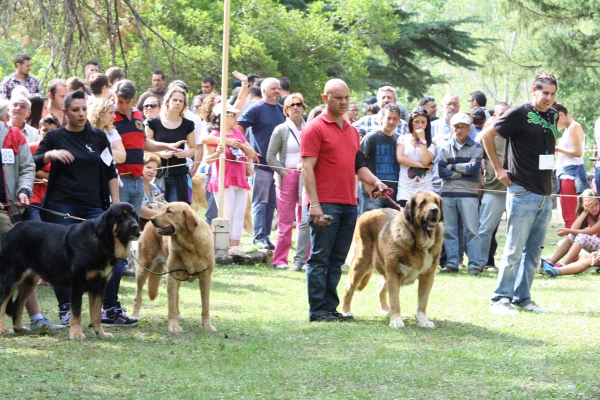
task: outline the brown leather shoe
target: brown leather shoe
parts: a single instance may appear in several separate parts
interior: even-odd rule
[[[453,268],[446,266],[441,269],[440,268],[440,273],[458,273],[459,271],[459,269],[455,268]]]

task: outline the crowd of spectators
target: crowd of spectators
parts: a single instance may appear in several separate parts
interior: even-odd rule
[[[261,77],[234,72],[233,94],[226,100],[225,115],[214,77],[206,77],[190,105],[190,91],[185,82],[176,79],[167,85],[164,71],[156,70],[149,76],[151,87],[142,94],[117,66],[103,71],[97,62],[86,63],[83,78],[51,79],[43,93],[39,82],[30,75],[32,58],[21,54],[14,57],[15,72],[0,83],[0,112],[4,184],[0,196],[4,228],[23,219],[40,219],[56,223],[75,223],[27,205],[37,206],[83,218],[95,218],[114,201],[131,202],[144,222],[153,216],[165,201],[192,202],[192,176],[198,172],[205,173],[208,208],[205,215],[208,224],[217,216],[216,194],[223,191],[223,215],[230,220],[230,256],[244,256],[240,245],[245,209],[250,195],[254,228],[253,243],[260,248],[274,250],[273,267],[287,270],[294,223],[297,227],[296,248],[291,270],[307,270],[310,321],[348,320],[335,310],[339,302],[335,293],[357,216],[374,209],[403,207],[411,195],[423,190],[434,191],[442,197],[445,224],[444,247],[439,273],[458,273],[467,254],[466,270],[474,276],[484,271],[499,271],[499,286],[492,299],[492,312],[511,313],[517,307],[530,311],[546,311],[530,300],[529,289],[532,265],[538,263],[541,250],[522,255],[521,251],[531,237],[540,248],[547,227],[549,175],[555,168],[562,208],[567,239],[552,257],[542,263],[544,273],[551,276],[561,275],[561,267],[577,259],[581,248],[593,253],[600,247],[598,205],[583,166],[585,143],[582,129],[563,106],[554,102],[558,87],[555,78],[538,78],[532,87],[533,103],[516,107],[500,102],[488,110],[486,95],[480,91],[472,92],[464,113],[458,95],[449,92],[441,98],[441,118],[435,98],[425,95],[411,113],[399,102],[393,84],[383,83],[374,97],[363,102],[350,101],[348,85],[337,78],[328,82],[322,95],[323,104],[310,108],[288,78]],[[135,326],[138,321],[128,317],[118,298],[119,285],[127,260],[119,260],[105,294],[102,321],[105,325]],[[32,327],[59,328],[69,324],[69,294],[56,290],[61,325],[54,324],[40,314],[35,295],[27,303]],[[531,195],[542,196],[543,213],[532,220],[523,239],[510,229],[515,202],[526,201],[525,208],[539,205]],[[509,223],[509,239],[518,241],[520,248],[504,252],[500,269],[495,265],[496,233],[505,210]],[[225,153],[225,186],[219,188],[219,157]],[[270,237],[276,209],[279,234],[274,244]],[[538,149],[526,138],[539,132],[543,139]],[[524,265],[528,282],[519,284],[518,264]],[[220,145],[221,121],[225,117],[225,146]],[[577,264],[593,265],[594,257],[582,257]],[[376,194],[394,192],[392,200]],[[557,129],[564,129],[561,139]]]

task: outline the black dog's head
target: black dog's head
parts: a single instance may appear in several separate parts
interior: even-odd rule
[[[108,209],[95,221],[96,225],[96,230],[99,236],[103,236],[109,234],[119,240],[122,244],[126,245],[139,234],[139,227],[138,223],[139,219],[138,215],[134,207],[128,203],[115,203]]]
[[[405,219],[410,223],[420,225],[424,230],[431,231],[437,227],[438,223],[443,221],[442,200],[440,196],[432,192],[427,191],[414,194],[408,201],[404,210]]]

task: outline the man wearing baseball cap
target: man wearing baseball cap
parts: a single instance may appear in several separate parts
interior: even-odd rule
[[[480,168],[483,151],[481,146],[468,136],[472,126],[471,118],[468,114],[458,112],[450,120],[452,132],[452,137],[440,150],[440,158],[438,164],[439,176],[443,179],[441,193],[443,201],[443,207],[445,231],[444,236],[444,247],[447,258],[441,272],[446,273],[458,272],[459,258],[459,217],[461,218],[467,235],[466,250],[467,248],[469,274],[476,275],[480,272],[477,262],[478,258],[479,238],[478,234],[479,224],[477,189],[480,175]]]

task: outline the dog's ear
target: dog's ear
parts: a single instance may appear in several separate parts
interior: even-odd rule
[[[94,221],[96,231],[98,236],[103,236],[105,233],[107,229],[111,229],[111,227],[108,227],[109,221],[109,216],[113,210],[113,206],[107,210],[98,218]]]
[[[411,197],[407,203],[404,209],[404,213],[405,219],[410,223],[414,222],[413,221],[413,217],[414,209],[416,205],[416,201],[415,201],[414,197]]]
[[[190,232],[195,230],[198,225],[198,223],[195,218],[191,209],[188,208],[184,210],[184,215],[186,220],[186,224],[188,229]]]
[[[443,203],[442,205],[443,200],[440,195],[439,197],[438,195],[437,204],[438,202],[439,211],[440,219],[439,217],[439,222],[443,222],[444,219],[443,214]]]

